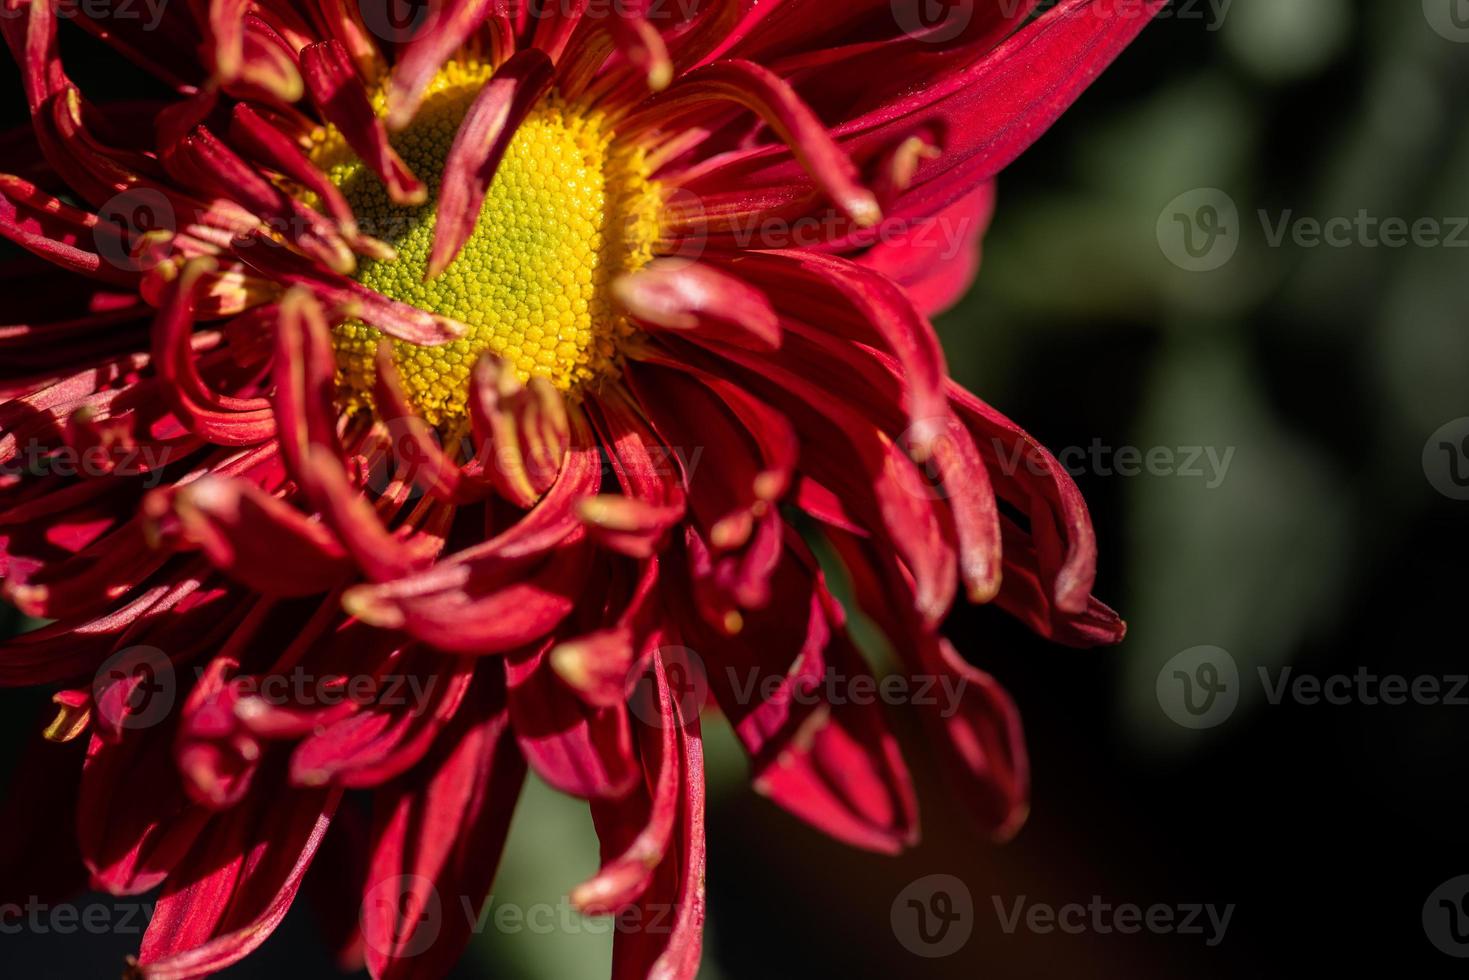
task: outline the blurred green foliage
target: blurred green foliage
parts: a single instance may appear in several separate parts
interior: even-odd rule
[[[1273,246],[1266,232],[1284,217],[1446,218],[1469,215],[1469,114],[1462,98],[1469,48],[1435,34],[1416,4],[1395,0],[1236,0],[1216,35],[1200,24],[1158,23],[1118,65],[1129,78],[1104,77],[1067,120],[1001,180],[1000,206],[979,284],[961,307],[940,322],[956,376],[1022,422],[1061,417],[1055,431],[1037,433],[1052,445],[1204,446],[1236,451],[1226,479],[1215,489],[1190,479],[1078,477],[1085,491],[1112,505],[1099,516],[1102,549],[1122,558],[1122,574],[1098,585],[1131,622],[1117,720],[1140,745],[1182,747],[1199,736],[1174,726],[1156,710],[1153,678],[1173,653],[1204,642],[1233,651],[1243,670],[1288,661],[1305,638],[1339,615],[1361,570],[1394,527],[1434,501],[1419,462],[1423,443],[1438,426],[1465,413],[1469,376],[1469,249]],[[1239,251],[1221,270],[1196,274],[1173,266],[1159,246],[1156,223],[1170,200],[1197,188],[1223,189],[1240,209]],[[1109,330],[1128,351],[1099,382],[1086,360],[1107,345]],[[1037,390],[1065,400],[1071,416],[1035,401]]]

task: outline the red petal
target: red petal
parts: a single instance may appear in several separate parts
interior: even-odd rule
[[[821,121],[784,80],[760,65],[744,60],[723,60],[699,69],[678,80],[667,92],[650,100],[624,124],[632,131],[654,127],[665,127],[691,110],[699,111],[712,101],[733,101],[757,113],[775,130],[827,196],[859,226],[870,227],[881,221],[881,210],[873,193],[860,185],[854,164],[828,133]]]
[[[654,655],[652,667],[653,684],[644,684],[635,696],[643,698],[645,706],[657,723],[651,727],[639,725],[638,736],[647,787],[651,794],[651,807],[642,792],[623,801],[593,803],[597,823],[625,824],[629,818],[646,816],[646,823],[628,845],[604,864],[595,876],[571,891],[571,902],[586,914],[613,914],[633,902],[646,891],[671,842],[680,801],[679,719],[661,656]]]
[[[707,266],[674,259],[659,259],[633,274],[621,277],[613,285],[614,296],[629,314],[646,326],[680,332],[687,332],[754,350],[776,350],[780,345],[780,327],[777,315],[764,294],[740,279]]]
[[[178,489],[171,502],[171,514],[180,522],[185,539],[204,550],[213,565],[257,592],[268,595],[302,596],[326,593],[349,577],[355,568],[331,532],[247,481],[207,477]]]
[[[427,265],[426,278],[435,278],[447,268],[471,236],[486,195],[506,151],[522,123],[552,84],[555,69],[545,53],[529,48],[515,55],[495,72],[476,97],[460,127],[445,162],[433,244]]]
[[[474,920],[470,911],[479,907],[492,885],[526,769],[508,722],[503,676],[494,664],[490,668],[476,683],[477,691],[459,711],[452,726],[444,732],[434,754],[405,779],[380,790],[375,797],[372,852],[361,916],[367,964],[374,979],[447,975],[471,937]]]
[[[556,789],[583,798],[621,797],[631,790],[639,776],[633,752],[627,709],[621,704],[600,710],[589,706],[569,690],[556,675],[549,662],[549,644],[513,655],[507,661],[510,715],[520,747],[537,773]]]
[[[221,814],[165,885],[143,940],[137,970],[145,980],[192,980],[218,971],[244,958],[269,937],[288,911],[313,856],[325,833],[339,798],[336,792],[296,792],[257,797],[254,803]]]
[[[365,87],[354,71],[346,51],[340,43],[334,40],[310,45],[301,51],[300,58],[306,86],[322,114],[339,129],[350,146],[383,183],[393,201],[400,206],[420,205],[427,199],[427,188],[410,171],[392,147],[382,121],[374,113]]]
[[[388,105],[387,123],[390,129],[403,130],[411,122],[433,77],[492,15],[497,23],[504,17],[503,0],[435,0],[424,18],[424,25],[402,49],[394,66],[387,99]]]
[[[702,742],[697,714],[685,717],[676,701],[681,800],[676,830],[677,845],[663,860],[642,898],[622,914],[614,946],[611,980],[692,980],[696,976],[701,956],[703,927],[706,911],[705,878],[706,849],[705,834],[705,787]]]

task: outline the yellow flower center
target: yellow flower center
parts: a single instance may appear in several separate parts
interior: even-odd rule
[[[381,182],[346,146],[339,133],[329,127],[318,136],[312,156],[349,201],[363,231],[387,241],[398,252],[395,261],[360,260],[356,280],[388,297],[460,321],[470,328],[464,338],[436,348],[395,341],[395,358],[408,398],[431,424],[442,425],[463,418],[471,368],[486,350],[503,357],[521,377],[544,376],[565,392],[615,373],[619,342],[634,331],[610,300],[611,283],[652,260],[661,199],[640,147],[618,144],[601,112],[577,110],[553,91],[533,110],[515,134],[487,194],[472,237],[440,276],[424,281],[436,224],[436,204],[445,160],[465,114],[490,75],[490,68],[473,61],[454,61],[439,73],[412,124],[392,140],[405,162],[428,187],[428,203],[415,209],[394,206]],[[348,410],[370,406],[376,352],[382,334],[358,321],[339,325],[334,336],[341,396]],[[383,114],[386,101],[380,92],[374,106]]]

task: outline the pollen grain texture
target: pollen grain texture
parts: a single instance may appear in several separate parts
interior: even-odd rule
[[[449,425],[463,418],[470,373],[483,352],[492,351],[513,366],[522,381],[539,374],[567,393],[614,372],[619,343],[635,330],[611,303],[611,282],[652,260],[661,200],[640,147],[619,145],[601,113],[577,111],[553,91],[528,116],[513,139],[486,196],[475,230],[457,258],[438,277],[425,282],[444,163],[462,120],[491,71],[474,63],[452,62],[436,77],[415,120],[392,140],[397,151],[429,190],[428,203],[415,208],[394,206],[380,180],[348,149],[340,134],[328,126],[316,137],[313,158],[348,200],[363,231],[393,245],[397,260],[361,259],[355,279],[385,296],[465,323],[470,331],[452,344],[432,348],[394,341],[395,357],[408,399],[430,424]],[[370,406],[376,350],[383,335],[358,321],[338,325],[334,334],[340,395],[348,411]]]

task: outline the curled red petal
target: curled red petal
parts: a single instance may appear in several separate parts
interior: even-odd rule
[[[173,517],[179,521],[184,537],[208,556],[213,565],[259,593],[280,596],[305,596],[325,593],[351,576],[355,568],[332,532],[245,480],[207,477],[179,489],[167,503]]]
[[[703,926],[706,913],[705,867],[706,862],[704,757],[698,714],[684,715],[676,700],[678,759],[680,767],[680,803],[674,843],[655,872],[646,892],[623,913],[629,928],[618,930],[613,951],[612,980],[694,980],[701,960]],[[659,929],[650,928],[654,920],[665,924]]]
[[[778,317],[766,295],[741,279],[708,266],[675,259],[659,259],[636,272],[619,278],[613,284],[613,295],[629,314],[646,326],[680,332],[688,332],[755,350],[774,350],[780,346],[781,331]]]
[[[679,719],[661,656],[654,655],[651,666],[653,684],[643,684],[636,696],[644,697],[648,709],[657,722],[651,727],[639,726],[639,745],[652,799],[646,805],[646,822],[631,842],[614,857],[604,862],[598,873],[571,891],[571,902],[586,914],[611,914],[629,905],[647,890],[671,843],[680,803]],[[627,800],[593,804],[613,813],[599,813],[599,822],[643,816],[642,793]]]
[[[428,312],[390,298],[355,281],[315,266],[286,249],[252,233],[252,237],[236,251],[243,262],[275,283],[308,291],[339,314],[340,319],[355,318],[393,338],[422,346],[441,345],[462,337],[469,330],[464,324],[444,316]]]
[[[383,183],[393,201],[401,206],[420,205],[427,199],[427,188],[412,173],[392,147],[382,120],[374,113],[365,87],[354,71],[346,51],[338,41],[332,40],[309,45],[301,51],[300,56],[306,87],[322,114],[340,130],[349,145]]]
[[[488,19],[503,17],[504,0],[435,0],[424,15],[423,26],[403,48],[394,66],[387,94],[387,123],[390,129],[402,131],[412,120],[433,77],[453,54],[458,51]]]
[[[627,709],[621,704],[608,708],[594,708],[572,695],[550,667],[549,644],[512,654],[506,662],[510,715],[521,748],[534,770],[554,788],[582,798],[618,798],[627,794],[636,783],[638,773]]]
[[[813,111],[800,98],[790,84],[766,68],[747,60],[729,59],[707,65],[679,79],[668,91],[646,103],[627,123],[632,130],[665,124],[692,109],[699,110],[712,101],[731,101],[750,109],[762,117],[781,137],[828,197],[860,227],[874,227],[881,219],[881,209],[874,194],[860,184],[856,168]]]
[[[145,935],[134,972],[143,980],[192,980],[212,974],[244,958],[268,938],[286,914],[330,822],[340,794],[326,791],[295,791],[282,797],[274,795],[216,817],[208,833],[201,837],[184,865],[165,885]]]
[[[527,768],[508,723],[503,674],[497,668],[476,681],[477,689],[436,744],[433,758],[404,779],[379,790],[374,800],[373,840],[360,917],[368,970],[380,980],[443,975],[450,971],[474,933],[474,910],[482,904],[492,885]]]
[[[544,52],[533,48],[519,52],[497,70],[476,97],[460,127],[445,162],[433,242],[424,277],[435,278],[447,268],[471,236],[486,195],[503,158],[521,124],[550,87],[554,78],[554,65]]]
[[[801,251],[754,252],[739,258],[740,275],[780,297],[782,313],[860,342],[882,346],[900,360],[909,387],[907,409],[915,448],[922,457],[929,441],[941,436],[949,411],[946,391],[947,367],[942,348],[931,324],[914,308],[910,299],[889,280],[842,258]]]

